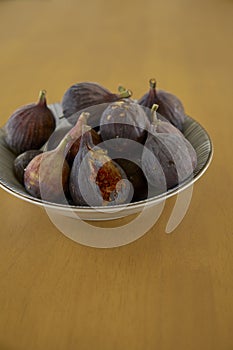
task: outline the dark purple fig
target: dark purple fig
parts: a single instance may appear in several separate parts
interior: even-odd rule
[[[150,90],[143,96],[138,100],[139,104],[150,109],[152,108],[153,104],[159,104],[158,112],[176,127],[182,131],[183,126],[186,116],[182,102],[174,95],[168,92],[161,90],[156,90],[156,83],[155,79],[150,79]]]
[[[156,112],[158,108],[158,105],[153,105],[152,108],[151,113],[152,111],[151,119],[152,117],[152,122],[150,127],[150,131],[153,135],[157,133],[164,133],[176,135],[184,139],[185,147],[187,147],[192,164],[194,170],[195,169],[197,164],[197,157],[196,152],[192,145],[191,144],[185,137],[179,129],[178,129],[169,122],[167,121],[163,121],[157,118],[157,114]]]
[[[149,133],[145,145],[145,149],[142,156],[142,168],[148,181],[152,184],[156,183],[158,177],[157,173],[158,165],[162,167],[163,172],[166,179],[167,189],[170,189],[184,181],[192,175],[197,163],[196,152],[188,141],[184,137],[177,134],[159,133]],[[144,152],[147,148],[151,152],[149,153]]]
[[[30,150],[21,154],[17,157],[15,159],[13,165],[13,170],[16,177],[20,183],[24,185],[24,175],[25,169],[31,160],[36,156],[42,153],[42,151],[40,150]]]
[[[54,132],[51,136],[46,146],[46,150],[51,150],[56,148],[60,142],[64,137],[71,129],[73,127],[67,126],[62,128],[61,128],[54,131]],[[75,157],[79,150],[81,137],[81,126],[80,128],[80,137],[77,138],[72,145],[69,150],[67,154],[66,159],[71,167]],[[91,129],[91,132],[92,140],[95,146],[101,142],[101,138],[99,134],[93,129]],[[86,125],[86,118],[85,121],[81,123]],[[82,118],[84,114],[84,112],[82,116],[81,116],[79,122]]]
[[[37,104],[32,104],[24,106],[14,112],[7,122],[5,126],[5,140],[9,148],[17,155],[22,153],[28,150],[36,149],[40,149],[45,143],[48,139],[54,130],[56,125],[54,116],[50,109],[47,107],[46,96],[45,98],[46,93],[44,89],[40,93],[39,100]]]
[[[120,99],[130,97],[132,93],[128,90],[124,90],[118,94],[111,93],[110,91],[96,83],[92,82],[82,82],[73,85],[66,91],[63,97],[62,102],[62,106],[64,117],[69,119],[69,123],[75,124],[80,114],[76,112],[83,111],[89,107],[94,107],[87,111],[92,115],[89,121],[90,126],[95,127],[93,126],[99,125],[99,119],[103,111],[98,108],[96,112],[96,105],[104,104],[120,100]]]
[[[136,163],[140,163],[140,161],[136,162],[131,161],[127,159],[119,158],[118,158],[114,160],[123,169],[126,174],[128,179],[131,183],[133,187],[134,192],[132,200],[132,202],[143,200],[147,198],[148,194],[148,188],[147,181],[143,172],[139,165]]]
[[[142,144],[145,142],[147,135],[147,131],[149,127],[149,121],[145,113],[143,108],[135,102],[121,101],[116,101],[118,102],[111,103],[105,110],[102,115],[100,125],[100,132],[101,136],[104,141],[121,138],[121,143],[118,148],[123,150],[127,148],[132,147],[133,152],[133,147],[128,145],[134,141]],[[113,147],[115,147],[114,144],[113,142]],[[110,145],[111,148],[111,142]]]
[[[90,131],[85,131],[81,139],[80,148],[78,153],[74,160],[71,171],[69,187],[71,196],[76,205],[103,206],[113,205],[127,203],[131,200],[130,195],[131,187],[129,183],[126,179],[126,176],[118,165],[110,159],[106,151],[97,146],[94,146]]]

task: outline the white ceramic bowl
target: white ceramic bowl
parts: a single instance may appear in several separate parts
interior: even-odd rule
[[[4,140],[4,128],[0,129],[0,186],[11,194],[21,199],[36,205],[44,207],[51,220],[60,231],[73,240],[82,244],[94,247],[114,247],[124,245],[135,240],[140,237],[150,229],[160,216],[166,199],[177,194],[184,193],[188,190],[189,194],[181,200],[182,204],[181,206],[169,221],[166,232],[172,231],[179,223],[183,218],[178,211],[186,211],[191,199],[192,184],[202,176],[208,167],[211,161],[213,153],[213,149],[211,139],[203,127],[196,121],[190,117],[187,117],[185,122],[183,131],[185,136],[190,142],[196,151],[197,155],[197,166],[192,177],[178,186],[162,194],[142,201],[121,205],[109,207],[87,207],[57,204],[48,202],[32,197],[16,179],[13,172],[13,164],[15,156],[7,147]],[[103,221],[126,217],[134,213],[139,213],[133,225],[123,223],[122,227],[100,229],[91,225],[87,226],[86,221]],[[61,105],[57,103],[49,106],[56,117],[57,121],[57,127],[65,126],[68,122],[64,119],[59,119],[62,115]]]
[[[0,128],[0,186],[11,194],[18,197],[23,200],[27,201],[40,206],[56,209],[62,215],[69,215],[70,209],[77,214],[80,219],[91,220],[109,220],[133,214],[141,210],[145,205],[150,206],[158,203],[164,199],[173,196],[179,192],[190,186],[202,176],[208,167],[212,159],[213,149],[211,140],[208,134],[202,126],[196,121],[188,116],[184,124],[184,135],[190,142],[196,151],[197,155],[197,166],[194,172],[193,177],[185,182],[161,195],[138,202],[128,204],[116,207],[119,209],[124,207],[124,211],[116,211],[109,207],[96,208],[78,206],[64,205],[46,202],[36,198],[27,193],[23,186],[18,181],[15,177],[13,171],[13,163],[15,156],[7,147],[4,140],[4,130]],[[57,120],[58,127],[66,125],[66,120],[60,118],[62,115],[61,105],[57,103],[49,106],[55,115]]]

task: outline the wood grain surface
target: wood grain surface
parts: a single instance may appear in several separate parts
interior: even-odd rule
[[[65,90],[76,81],[96,81],[114,91],[119,83],[133,90],[135,98],[140,97],[147,88],[149,78],[156,77],[160,87],[176,94],[182,99],[188,114],[194,117],[209,131],[214,143],[215,152],[213,161],[207,172],[195,185],[191,204],[187,214],[178,228],[170,235],[163,233],[174,204],[174,199],[168,200],[161,218],[147,234],[132,244],[108,250],[84,247],[68,239],[51,223],[44,210],[14,197],[0,189],[0,350],[156,350],[233,350],[232,326],[233,322],[233,217],[232,213],[233,181],[232,143],[233,121],[232,111],[233,13],[233,0],[176,0],[117,1],[27,0],[0,1],[0,126],[4,125],[11,113],[18,107],[35,100],[41,88],[48,90],[48,103],[60,101]]]

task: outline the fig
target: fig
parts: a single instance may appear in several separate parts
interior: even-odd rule
[[[133,143],[128,140],[144,144],[147,136],[147,131],[149,127],[149,121],[145,113],[143,108],[139,105],[137,103],[123,100],[111,103],[105,110],[101,116],[100,125],[100,133],[103,141],[120,138],[122,143],[118,146],[122,151],[127,148],[132,147],[133,152],[133,147],[128,145]],[[110,148],[112,143],[108,143]],[[115,147],[113,142],[111,147]]]
[[[61,128],[54,131],[54,132],[51,136],[46,146],[46,150],[50,150],[55,149],[66,134],[70,131],[72,127],[71,126],[67,126],[62,128]],[[81,131],[80,133],[80,137],[77,138],[71,146],[68,152],[67,151],[66,159],[71,167],[75,157],[79,150],[81,137]],[[90,133],[91,131],[92,140],[95,146],[101,142],[101,138],[99,134],[93,129],[91,129]],[[83,113],[84,114],[80,116],[80,120],[78,121],[82,121],[81,120],[85,114]],[[83,124],[86,123],[86,118]]]
[[[186,179],[192,175],[197,163],[196,162],[196,153],[191,144],[184,137],[177,134],[159,133],[154,133],[150,132],[144,147],[150,151],[149,153],[144,150],[142,156],[142,168],[148,181],[153,185],[157,183],[158,179],[157,169],[159,164],[162,168],[166,179],[167,190],[170,189],[186,180]]]
[[[64,199],[64,193],[67,194],[68,192],[68,181],[70,172],[70,168],[65,158],[65,151],[66,143],[63,139],[56,149],[51,151],[47,151],[40,154],[33,158],[26,168],[24,174],[24,184],[27,191],[29,193],[33,196],[50,202],[63,203]]]
[[[20,183],[24,185],[24,173],[25,169],[31,160],[36,156],[42,153],[42,151],[40,150],[28,150],[16,157],[13,164],[13,170],[16,177]]]
[[[79,151],[74,160],[71,170],[69,185],[70,193],[74,203],[77,205],[104,206],[127,203],[131,200],[130,195],[131,187],[122,169],[108,156],[107,151],[97,146],[94,146],[90,131],[84,128],[84,132],[82,136]]]
[[[164,133],[176,135],[182,138],[184,142],[184,149],[186,146],[192,163],[193,169],[195,169],[197,164],[197,155],[195,150],[191,144],[185,137],[179,129],[178,129],[169,122],[167,121],[163,121],[157,118],[157,114],[156,112],[158,108],[158,105],[153,105],[152,108],[152,122],[150,127],[150,131],[153,135],[156,133]]]
[[[61,203],[67,200],[64,194],[68,196],[68,183],[70,171],[70,167],[66,159],[67,154],[74,143],[81,135],[81,131],[87,120],[88,114],[84,112],[74,127],[65,135],[56,148],[50,151],[46,151],[32,159],[32,160],[27,166],[24,175],[24,184],[27,191],[33,196],[48,201]]]
[[[158,112],[176,127],[182,131],[184,122],[186,117],[185,111],[181,101],[174,95],[168,92],[161,90],[156,90],[156,83],[155,79],[150,79],[149,84],[150,82],[150,90],[143,96],[138,100],[139,104],[150,109],[155,104],[159,104]]]
[[[103,111],[106,107],[108,103],[120,100],[120,99],[130,97],[132,93],[128,90],[124,90],[117,94],[111,93],[110,91],[98,84],[93,82],[82,82],[73,85],[66,91],[62,99],[62,106],[64,117],[68,119],[70,123],[74,125],[76,123],[80,113],[76,112],[83,112],[87,108],[89,108],[88,111],[91,115],[89,122],[89,126],[96,127],[99,123],[99,119]],[[102,105],[103,106],[96,107],[96,105]]]
[[[22,107],[14,112],[8,120],[5,126],[5,139],[6,143],[11,150],[17,155],[18,155],[28,150],[36,149],[40,149],[45,143],[48,139],[54,130],[56,125],[55,119],[53,114],[51,110],[47,107],[46,96],[45,98],[46,93],[45,90],[41,90],[39,97],[39,100],[37,104],[30,104]]]

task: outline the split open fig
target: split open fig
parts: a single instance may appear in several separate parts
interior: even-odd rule
[[[74,160],[71,171],[69,185],[70,193],[74,203],[77,205],[94,206],[105,206],[128,203],[131,199],[130,194],[132,192],[132,188],[123,171],[108,155],[106,150],[94,145],[91,137],[90,130],[84,130],[80,145],[80,149]]]

